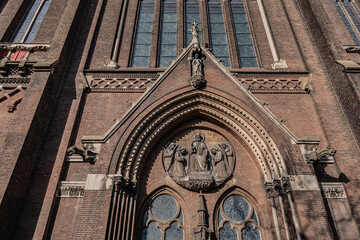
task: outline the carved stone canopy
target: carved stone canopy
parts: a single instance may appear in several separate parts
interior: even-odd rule
[[[173,141],[169,142],[163,150],[163,164],[165,172],[179,185],[187,189],[195,191],[204,190],[202,191],[210,190],[225,183],[231,176],[234,170],[235,164],[235,154],[231,145],[224,137],[217,133],[207,130],[193,130],[182,134],[182,136],[175,137]]]

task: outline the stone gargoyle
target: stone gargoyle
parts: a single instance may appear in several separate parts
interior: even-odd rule
[[[97,159],[98,153],[96,153],[92,151],[85,148],[84,149],[80,149],[74,145],[67,149],[67,154],[70,156],[75,155],[73,154],[79,155],[81,156],[84,162],[88,162],[93,165],[96,163]]]

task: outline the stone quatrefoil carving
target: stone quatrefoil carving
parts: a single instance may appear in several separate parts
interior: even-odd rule
[[[184,146],[183,142],[179,144],[171,141],[163,151],[163,165],[166,172],[177,184],[187,189],[195,191],[204,190],[202,191],[210,190],[214,187],[219,186],[226,182],[234,172],[235,158],[233,149],[228,142],[211,142],[208,146],[204,134],[197,132],[193,135],[193,139],[189,141],[188,146]]]

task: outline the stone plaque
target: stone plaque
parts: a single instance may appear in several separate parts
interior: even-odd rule
[[[235,154],[231,145],[223,136],[215,132],[207,130],[199,130],[195,131],[189,131],[177,137],[172,141],[167,144],[163,151],[163,165],[166,172],[177,184],[187,189],[197,191],[201,190],[205,191],[224,184],[231,176],[234,170],[235,164]]]

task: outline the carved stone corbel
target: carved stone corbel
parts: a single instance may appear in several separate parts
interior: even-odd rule
[[[317,150],[317,149],[309,153],[305,156],[306,161],[309,163],[332,163],[333,161],[333,156],[335,155],[336,151],[335,149],[329,146],[327,148],[320,151]]]
[[[85,148],[84,149],[80,149],[73,145],[67,149],[67,154],[70,156],[75,155],[73,154],[79,155],[81,156],[84,162],[88,162],[93,165],[97,160],[98,153],[96,153],[92,151]]]

